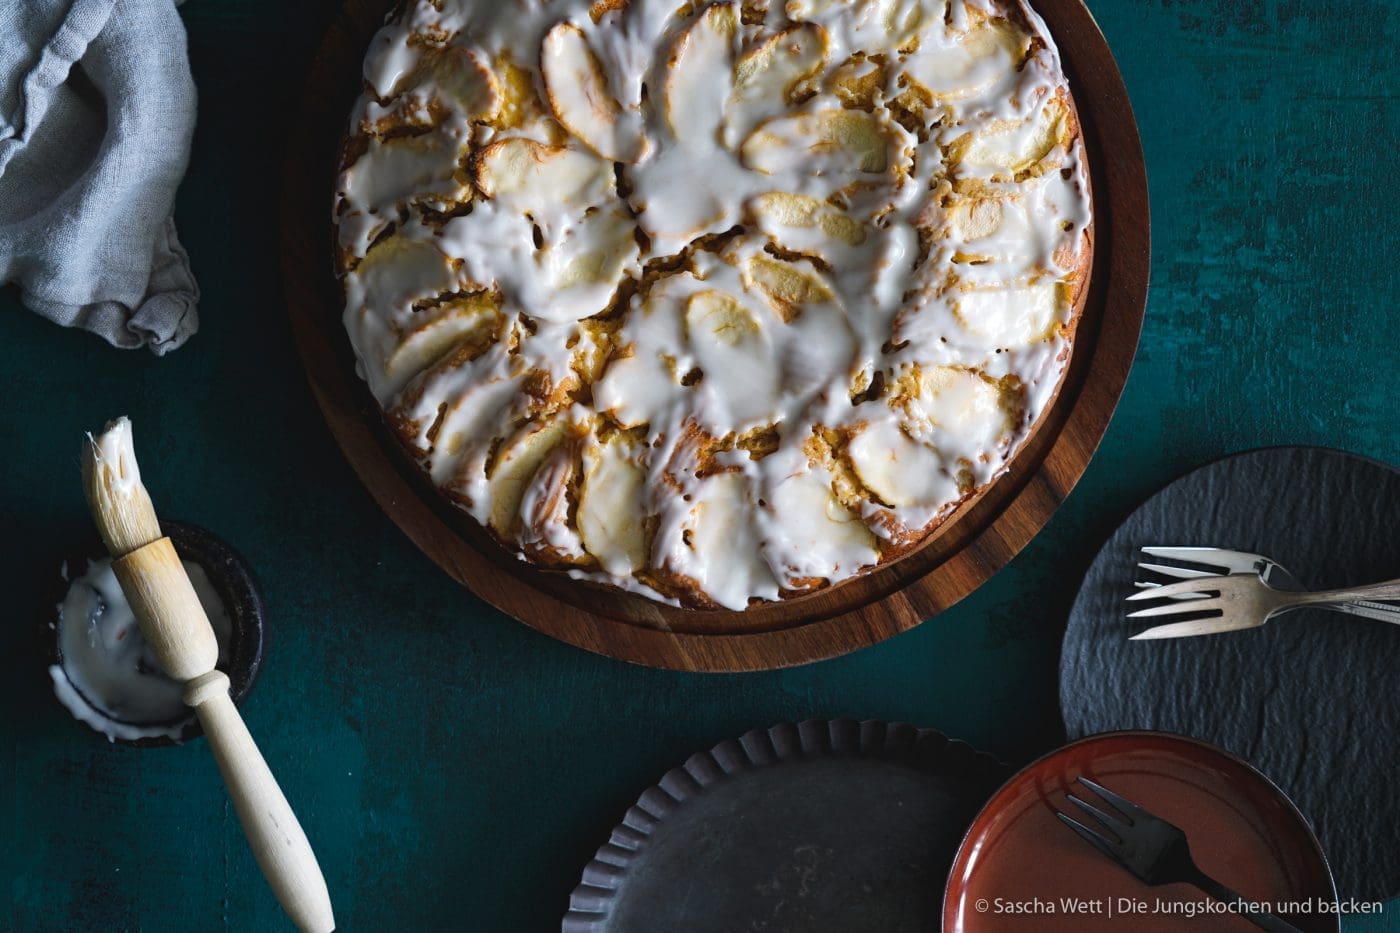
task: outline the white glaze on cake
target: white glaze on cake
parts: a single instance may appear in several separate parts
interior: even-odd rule
[[[1058,55],[1039,18],[1018,0],[816,0],[704,4],[657,0],[477,3],[421,0],[379,31],[368,54],[336,204],[347,330],[364,375],[395,429],[447,495],[528,559],[668,601],[736,608],[842,580],[908,548],[1001,472],[1047,406],[1065,368],[1090,250],[1089,188],[1076,122]]]

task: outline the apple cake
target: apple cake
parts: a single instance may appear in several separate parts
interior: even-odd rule
[[[997,477],[1043,416],[1066,369],[1092,253],[1089,183],[1077,119],[1057,50],[1039,16],[1020,0],[595,0],[419,0],[402,5],[372,40],[343,151],[333,213],[347,336],[388,424],[439,490],[525,560],[680,606],[737,609],[822,588],[878,566],[912,548]]]

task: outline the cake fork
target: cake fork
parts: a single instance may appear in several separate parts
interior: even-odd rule
[[[1271,913],[1264,906],[1253,903],[1201,871],[1195,863],[1184,831],[1095,782],[1081,776],[1077,781],[1091,790],[1116,812],[1109,813],[1071,793],[1067,799],[1085,813],[1094,829],[1057,809],[1055,815],[1082,838],[1150,887],[1185,882],[1231,906],[1238,915],[1260,928],[1275,933],[1301,933],[1296,927]]]
[[[1307,588],[1289,571],[1276,561],[1264,555],[1234,550],[1206,547],[1177,547],[1145,546],[1141,550],[1144,555],[1172,560],[1193,566],[1182,566],[1140,562],[1139,568],[1173,578],[1190,579],[1223,574],[1257,574],[1267,584],[1277,589],[1289,591],[1303,591]],[[1319,607],[1380,621],[1400,623],[1400,606],[1371,600]],[[1134,586],[1140,589],[1160,588],[1162,583],[1135,580]],[[1204,594],[1190,593],[1175,597],[1181,599],[1202,598]]]
[[[1134,640],[1182,637],[1252,628],[1262,625],[1274,616],[1288,609],[1309,606],[1335,608],[1346,603],[1400,599],[1400,579],[1364,586],[1317,591],[1289,591],[1273,588],[1259,575],[1244,573],[1227,575],[1209,574],[1154,588],[1142,589],[1128,597],[1128,602],[1152,599],[1170,599],[1168,603],[1128,613],[1128,618],[1164,617],[1208,614],[1204,617],[1159,626],[1133,636]]]

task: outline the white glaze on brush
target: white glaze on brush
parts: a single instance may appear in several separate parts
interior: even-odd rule
[[[1000,473],[1048,404],[1068,360],[1070,305],[1091,219],[1084,156],[1072,129],[1065,78],[1043,22],[1018,0],[806,0],[744,4],[633,0],[594,17],[586,0],[419,3],[381,30],[364,65],[367,90],[351,121],[364,150],[342,173],[335,212],[345,268],[345,325],[372,391],[435,481],[472,515],[531,558],[659,599],[684,595],[733,609],[851,576],[912,542]],[[878,78],[865,101],[843,100],[847,77]],[[767,430],[777,440],[752,457],[742,445]],[[528,78],[513,84],[506,58]]]
[[[127,417],[123,416],[110,423],[102,434],[96,438],[89,434],[89,440],[94,447],[94,458],[97,464],[104,465],[111,478],[111,486],[115,495],[124,496],[141,487],[141,478],[138,464],[132,452],[131,423]]]
[[[112,740],[157,737],[179,738],[193,714],[181,701],[183,687],[165,675],[143,635],[113,571],[110,557],[89,562],[87,572],[72,581],[62,604],[58,607],[57,634],[61,663],[48,669],[59,701],[79,720]],[[208,616],[220,646],[220,666],[224,666],[233,623],[228,611],[201,565],[185,560],[183,565]]]

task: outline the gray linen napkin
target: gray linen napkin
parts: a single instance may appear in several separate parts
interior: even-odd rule
[[[18,283],[23,304],[62,325],[88,329],[119,347],[148,346],[159,355],[176,348],[197,330],[197,288],[171,218],[175,192],[187,165],[195,112],[195,88],[189,71],[186,34],[172,0],[0,0],[0,283]]]

